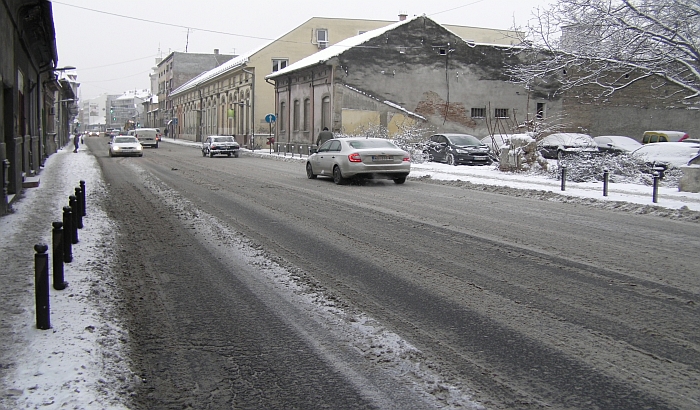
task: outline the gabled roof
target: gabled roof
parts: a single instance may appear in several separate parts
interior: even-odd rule
[[[360,45],[387,32],[412,21],[418,18],[418,16],[398,22],[373,30],[369,31],[362,34],[343,40],[320,51],[302,59],[288,66],[265,77],[267,79],[274,78],[304,68],[329,61],[331,59],[338,56],[349,49]]]

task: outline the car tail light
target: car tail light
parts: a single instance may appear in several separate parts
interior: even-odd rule
[[[679,140],[680,141],[682,141],[689,138],[689,135],[688,134],[684,134]]]
[[[351,162],[355,162],[355,163],[359,162],[363,162],[359,153],[353,153],[349,155],[348,156],[348,160]]]
[[[410,162],[410,156],[404,156],[402,159],[403,162]]]

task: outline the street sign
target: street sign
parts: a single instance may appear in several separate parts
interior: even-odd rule
[[[265,116],[265,121],[268,123],[273,123],[276,121],[276,117],[274,114],[270,113]]]

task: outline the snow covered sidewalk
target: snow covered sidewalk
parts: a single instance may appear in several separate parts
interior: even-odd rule
[[[127,395],[130,383],[124,348],[127,337],[119,326],[118,318],[108,308],[117,302],[105,299],[117,297],[108,273],[110,245],[113,239],[112,224],[99,206],[107,194],[95,159],[83,145],[77,154],[67,147],[48,158],[39,177],[39,187],[24,190],[24,197],[14,202],[12,213],[0,219],[0,282],[4,284],[0,305],[0,409],[39,408],[123,408],[117,395]],[[73,262],[64,266],[65,280],[70,284],[64,291],[50,290],[51,330],[36,329],[34,290],[34,245],[41,243],[51,246],[52,222],[62,221],[62,209],[80,185],[80,179],[86,182],[87,203],[83,229],[79,230],[79,243],[73,246]],[[53,262],[49,249],[49,265]]]

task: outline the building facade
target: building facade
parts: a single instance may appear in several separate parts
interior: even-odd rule
[[[214,49],[214,54],[173,52],[157,63],[154,76],[157,87],[155,94],[159,103],[157,107],[151,107],[153,122],[152,127],[169,128],[169,134],[172,130],[174,117],[173,103],[170,97],[173,90],[181,86],[193,78],[230,60],[235,55],[220,54],[218,49]]]
[[[276,123],[268,122],[277,111],[273,84],[266,81],[265,76],[285,68],[289,65],[345,39],[391,24],[391,21],[323,18],[314,17],[277,39],[255,50],[237,57],[222,65],[198,76],[173,91],[171,95],[178,123],[176,134],[185,139],[200,141],[203,135],[222,134],[235,136],[240,143],[249,147],[264,146]],[[505,31],[456,26],[449,26],[451,30],[476,39],[486,38],[508,44],[514,41],[518,33]]]
[[[548,99],[546,93],[529,92],[521,86],[509,83],[504,71],[506,65],[518,63],[517,57],[510,53],[510,45],[480,44],[468,41],[427,17],[421,16],[393,24],[346,40],[319,52],[266,77],[275,84],[276,110],[278,114],[277,141],[311,144],[320,130],[326,127],[336,133],[348,134],[372,126],[386,127],[391,133],[415,122],[433,131],[467,133],[479,137],[490,135],[496,129],[510,129],[515,123],[561,110],[561,101]]]
[[[422,16],[369,32],[334,45],[270,75],[266,79],[275,84],[277,122],[276,141],[313,144],[314,138],[324,126],[337,133],[348,134],[372,127],[384,127],[392,134],[407,124],[418,123],[427,132],[451,132],[471,134],[478,137],[531,131],[541,124],[556,124],[560,131],[587,133],[593,135],[624,135],[640,139],[645,129],[671,129],[689,132],[691,136],[700,134],[700,112],[671,84],[659,86],[659,81],[652,79],[640,82],[605,99],[595,99],[595,90],[575,89],[560,95],[553,92],[556,81],[541,82],[537,87],[527,89],[510,81],[505,68],[520,65],[522,56],[513,47],[495,44],[481,44],[467,41],[429,18]]]
[[[67,143],[67,129],[77,112],[75,90],[78,85],[67,80],[59,82],[55,73],[63,71],[57,64],[58,60],[51,2],[42,0],[4,0],[0,12],[0,116],[0,215],[6,213],[11,202],[28,184],[28,179],[37,175],[45,159],[59,148]]]

